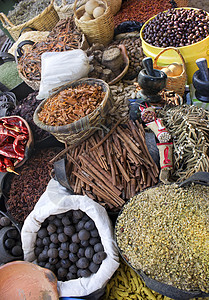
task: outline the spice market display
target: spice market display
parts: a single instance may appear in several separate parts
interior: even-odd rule
[[[0,4],[0,23],[12,45],[0,49],[0,63],[2,68],[0,86],[0,171],[1,187],[0,212],[0,300],[16,299],[20,288],[24,299],[45,299],[46,295],[55,300],[77,299],[114,300],[164,300],[209,299],[209,209],[209,57],[209,9],[207,0],[160,0],[156,1],[138,0],[65,0],[37,1],[14,0],[6,12]],[[9,288],[5,288],[13,282],[13,269],[21,273],[26,268],[39,268],[29,276],[35,284],[24,285],[18,281]],[[38,280],[35,272],[42,272],[53,283]],[[52,54],[59,52],[60,63]]]

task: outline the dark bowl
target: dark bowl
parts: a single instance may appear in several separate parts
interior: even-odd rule
[[[166,85],[167,75],[163,72],[159,70],[155,70],[154,68],[155,77],[147,75],[147,73],[145,69],[144,69],[139,72],[138,79],[139,86],[142,88],[143,92],[143,94],[151,95],[156,94],[162,90]]]

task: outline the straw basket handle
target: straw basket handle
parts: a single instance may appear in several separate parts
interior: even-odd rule
[[[157,67],[157,62],[159,58],[163,53],[167,51],[172,50],[176,51],[180,57],[183,65],[183,69],[181,75],[184,71],[185,73],[185,61],[182,55],[179,50],[173,47],[169,47],[164,49],[154,58],[153,66],[154,68]]]
[[[78,17],[76,11],[77,1],[79,0],[75,0],[74,2],[73,9],[74,14],[76,17],[77,19]],[[102,1],[105,5],[107,10],[108,4],[106,0],[102,0]]]
[[[8,25],[12,27],[15,26],[7,17],[4,13],[1,12],[0,15],[0,19],[2,23],[4,26],[8,26]]]

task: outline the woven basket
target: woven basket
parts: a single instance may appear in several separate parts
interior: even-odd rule
[[[52,0],[48,7],[43,10],[44,11],[32,19],[22,24],[20,24],[16,26],[10,21],[4,13],[0,13],[0,19],[3,25],[3,26],[10,34],[15,41],[18,39],[22,29],[26,27],[28,28],[29,27],[35,29],[39,31],[51,31],[59,20],[59,17],[55,9],[53,4],[55,0]]]
[[[177,5],[177,7],[187,7],[188,5],[188,0],[175,0],[175,1]]]
[[[154,69],[156,69],[160,70],[166,66],[158,66],[158,60],[159,58],[164,52],[174,50],[172,51],[176,51],[178,55],[179,55],[182,62],[183,68],[183,69],[182,73],[178,76],[174,76],[172,77],[168,76],[167,78],[166,89],[171,90],[180,95],[181,96],[183,96],[185,91],[185,86],[187,81],[186,68],[184,59],[182,55],[178,49],[172,47],[168,47],[161,51],[154,59],[153,65]]]
[[[52,95],[52,96],[69,87],[75,87],[81,84],[85,83],[89,85],[98,85],[102,87],[103,92],[105,92],[105,96],[103,100],[97,108],[91,113],[85,117],[79,120],[67,125],[61,126],[48,126],[38,119],[38,114],[42,109],[47,99],[43,100],[36,109],[34,113],[33,119],[36,125],[40,127],[40,128],[49,132],[56,137],[57,140],[63,143],[67,143],[68,145],[73,147],[78,145],[86,139],[102,126],[105,122],[107,113],[113,105],[109,87],[109,85],[105,82],[103,80],[91,78],[82,78],[82,79],[72,82],[68,84],[64,85],[56,90]]]
[[[106,0],[101,1],[97,1],[100,3],[104,5],[106,9],[105,10],[104,14],[99,17],[96,19],[88,21],[80,21],[79,19],[83,14],[85,10],[84,8],[85,4],[81,6],[77,5],[77,0],[74,3],[74,8],[73,6],[74,14],[75,24],[85,35],[89,44],[91,45],[94,43],[98,43],[102,44],[106,46],[107,45],[112,41],[114,34],[114,18],[109,6],[107,4]]]
[[[73,9],[74,3],[70,3],[68,4],[67,0],[62,0],[62,4],[59,6],[57,6],[55,2],[54,6],[58,14],[60,19],[65,19],[68,17],[73,15]],[[107,3],[110,7],[111,11],[113,14],[114,15],[120,10],[122,2],[122,0],[107,0]],[[78,0],[78,1],[77,5],[81,6],[86,3],[86,0]]]

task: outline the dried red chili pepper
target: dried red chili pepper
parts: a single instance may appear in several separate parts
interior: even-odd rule
[[[1,118],[2,123],[3,121],[3,126],[8,129],[11,130],[15,131],[16,132],[25,133],[23,134],[28,134],[28,130],[24,123],[20,118],[16,117],[11,117],[7,118]]]
[[[14,171],[14,164],[10,159],[6,158],[4,158],[4,162],[6,169],[6,171],[14,173],[17,175],[20,175],[18,173]]]
[[[16,153],[14,150],[13,145],[14,144],[5,144],[4,146],[0,148],[0,154],[4,156],[4,157],[17,159],[21,159],[22,161],[23,156],[22,158],[22,153],[21,155]]]
[[[18,135],[15,139],[13,143],[13,148],[16,153],[21,157],[24,158],[25,150],[25,145],[27,141],[27,136],[25,135]]]
[[[5,128],[6,127],[2,124],[0,124],[0,135],[10,136],[15,138],[18,134],[18,133],[12,130]]]
[[[1,156],[0,159],[0,172],[6,172],[6,167],[4,163],[4,157]]]

